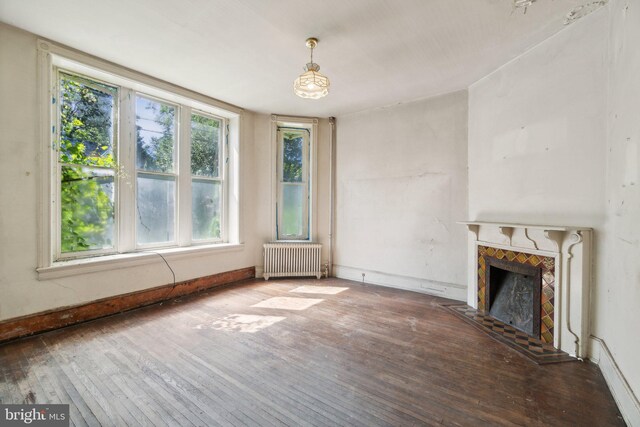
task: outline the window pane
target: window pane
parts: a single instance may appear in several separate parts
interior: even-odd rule
[[[221,218],[220,211],[220,203],[221,187],[220,182],[199,180],[193,180],[192,185],[192,237],[194,240],[213,239],[220,238],[221,234],[220,222]]]
[[[117,98],[117,89],[105,85],[60,73],[60,162],[65,163],[96,166],[114,167],[113,147],[115,102]]]
[[[139,174],[137,180],[137,240],[138,244],[160,243],[174,241],[175,201],[175,178],[171,177],[158,176],[149,174]]]
[[[283,136],[283,182],[302,182],[303,162],[303,145],[304,137],[299,133],[285,132]]]
[[[304,222],[304,210],[303,208],[306,202],[304,199],[304,187],[301,185],[282,185],[282,204],[282,220],[280,233],[281,237],[285,237],[289,236],[296,237],[303,237]]]
[[[193,175],[211,177],[219,177],[219,152],[221,129],[221,121],[209,117],[193,114],[191,120],[191,171]]]
[[[174,172],[175,118],[175,107],[142,97],[137,95],[136,102],[136,136],[137,140],[136,163],[138,169],[160,172]]]
[[[61,252],[66,253],[111,248],[114,244],[114,178],[113,171],[107,170],[76,167],[62,167],[61,186]]]

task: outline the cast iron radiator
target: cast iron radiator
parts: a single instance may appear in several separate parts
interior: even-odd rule
[[[264,245],[264,271],[263,275],[266,281],[271,277],[293,277],[316,276],[319,280],[322,276],[321,265],[321,253],[322,245],[310,243],[268,243]]]

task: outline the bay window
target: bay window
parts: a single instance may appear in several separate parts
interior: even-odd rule
[[[142,75],[136,80],[135,73],[90,57],[85,58],[93,65],[86,65],[65,57],[52,55],[51,48],[78,57],[84,55],[53,46],[41,49],[42,96],[52,100],[43,112],[51,119],[49,127],[43,126],[43,133],[50,132],[43,145],[44,162],[51,173],[43,175],[44,201],[39,272],[44,275],[69,267],[71,261],[103,260],[99,255],[111,255],[109,262],[136,251],[162,250],[170,255],[173,247],[183,253],[185,249],[198,251],[237,246],[240,242],[238,181],[240,109],[224,109],[218,101],[175,87]],[[103,64],[107,70],[93,67],[95,63]]]

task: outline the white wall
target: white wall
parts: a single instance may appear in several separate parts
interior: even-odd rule
[[[640,6],[637,1],[614,0],[609,5],[578,21],[471,86],[469,90],[469,213],[472,220],[587,226],[595,228],[594,269],[591,297],[591,333],[604,340],[620,370],[636,396],[640,395],[640,366],[637,362],[640,349],[640,207],[639,181],[640,149],[640,57],[637,50],[640,37]]]
[[[471,219],[526,223],[582,225],[599,227],[603,222],[604,184],[605,126],[604,121],[605,93],[606,15],[598,12],[569,27],[471,86],[469,90],[469,213]]]
[[[606,147],[606,220],[601,255],[597,261],[603,268],[594,298],[594,334],[604,339],[618,365],[635,393],[636,398],[640,397],[640,309],[640,53],[639,49],[640,33],[640,1],[613,0],[610,4],[610,32],[608,68],[607,142]],[[638,409],[636,422],[640,425],[640,406]]]
[[[366,282],[390,285],[462,299],[466,291],[466,229],[454,222],[467,218],[467,91],[462,91],[439,97],[337,117],[337,200],[335,273],[340,277],[362,280]]]
[[[171,283],[172,275],[159,257],[150,264],[124,269],[118,269],[39,282],[35,269],[37,264],[37,207],[40,172],[38,157],[40,142],[38,134],[38,113],[36,63],[36,36],[0,23],[0,177],[0,284],[0,320],[6,319],[50,309],[87,302],[101,298]],[[244,222],[245,249],[239,251],[181,259],[170,262],[179,281],[257,265],[256,248],[259,242],[255,238],[251,217],[258,209],[252,197],[246,197],[253,189],[252,171],[244,166],[253,163],[253,114],[245,113],[241,145],[243,198],[244,210],[248,218]]]

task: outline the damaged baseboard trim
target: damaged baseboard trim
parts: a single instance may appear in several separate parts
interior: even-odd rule
[[[182,296],[237,282],[255,277],[255,266],[235,270],[189,280],[125,294],[117,295],[74,306],[64,307],[6,320],[0,322],[0,343],[7,341],[61,328],[138,308]]]

